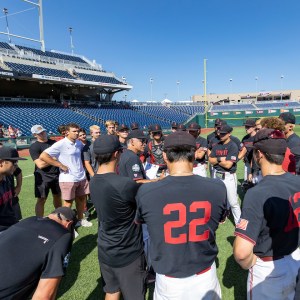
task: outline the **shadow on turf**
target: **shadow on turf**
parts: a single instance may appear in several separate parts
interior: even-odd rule
[[[66,276],[63,279],[61,283],[58,291],[57,298],[61,297],[69,290],[70,290],[75,283],[78,277],[80,270],[80,264],[83,259],[90,254],[97,245],[97,234],[90,234],[81,238],[74,242],[72,247],[70,263],[68,267]],[[103,289],[99,287],[99,282],[98,280],[97,291],[98,300],[100,293],[99,291]]]
[[[223,280],[222,281],[224,286],[229,289],[233,288],[234,290],[234,299],[237,300],[243,300],[247,298],[246,295],[246,288],[248,271],[247,270],[243,270],[235,261],[233,254],[227,259],[226,265],[223,276]],[[235,237],[231,236],[227,238],[228,242],[233,246],[233,244]]]

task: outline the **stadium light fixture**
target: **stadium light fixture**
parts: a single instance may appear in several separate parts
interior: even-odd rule
[[[8,10],[7,8],[3,8],[3,12],[5,16],[6,21],[7,31],[9,43],[11,43],[11,41],[9,29],[8,20],[7,16],[8,14]]]
[[[178,79],[176,83],[177,85],[177,96],[179,102],[179,94],[180,96],[179,89],[180,82]]]
[[[70,39],[70,44],[72,56],[74,54],[74,50],[73,39],[72,34],[73,28],[71,27],[69,27]]]
[[[258,94],[258,77],[256,75],[255,79],[256,83],[256,91]]]
[[[229,79],[230,85],[230,94],[232,94],[232,83],[233,79],[231,78]]]
[[[281,75],[280,77],[281,81],[280,79],[281,85],[281,100],[282,102],[283,92],[283,83],[284,75]]]
[[[150,78],[150,101],[152,101],[153,95],[153,86],[152,88],[153,84],[153,80],[154,82],[153,78]]]

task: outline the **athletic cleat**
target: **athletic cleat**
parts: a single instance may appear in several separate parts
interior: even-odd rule
[[[85,219],[81,219],[83,220],[79,220],[76,224],[75,227],[81,227],[79,226],[86,227],[91,227],[93,224]]]

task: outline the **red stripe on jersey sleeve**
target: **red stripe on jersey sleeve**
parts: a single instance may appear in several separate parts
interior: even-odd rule
[[[256,242],[247,236],[239,232],[234,232],[235,237],[236,236],[239,236],[244,239],[250,242],[255,245],[256,245]]]

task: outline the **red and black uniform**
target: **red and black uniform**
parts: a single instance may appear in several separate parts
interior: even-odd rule
[[[204,151],[206,151],[208,146],[207,140],[204,138],[200,136],[199,135],[196,139],[196,149],[203,148]],[[204,157],[201,159],[196,159],[194,163],[194,167],[198,165],[199,164],[204,164],[206,163],[205,156],[204,154]]]
[[[225,185],[221,182],[195,175],[190,176],[169,176],[160,181],[142,185],[139,190],[136,198],[138,207],[136,221],[147,224],[151,240],[150,253],[153,268],[155,272],[173,277],[180,278],[188,277],[211,267],[217,255],[218,251],[215,239],[215,232],[222,218],[227,206],[226,191]]]

